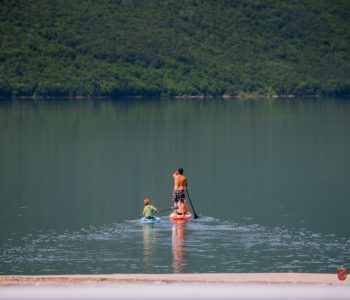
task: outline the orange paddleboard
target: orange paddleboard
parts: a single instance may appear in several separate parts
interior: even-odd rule
[[[169,218],[173,221],[183,221],[188,220],[192,218],[192,215],[190,211],[188,211],[183,215],[184,214],[179,214],[175,211],[174,211],[170,214]]]

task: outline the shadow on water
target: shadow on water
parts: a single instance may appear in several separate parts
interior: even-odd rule
[[[19,240],[13,239],[0,246],[0,274],[76,274],[141,273],[248,272],[310,272],[333,273],[339,265],[350,260],[349,251],[350,239],[310,232],[306,230],[295,230],[276,227],[266,227],[256,224],[235,223],[230,221],[223,221],[209,217],[202,217],[184,224],[173,224],[164,216],[161,222],[155,225],[141,225],[138,220],[133,220],[96,227],[92,226],[73,232],[58,233],[53,231],[23,237]]]

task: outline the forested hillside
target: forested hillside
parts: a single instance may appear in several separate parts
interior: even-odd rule
[[[256,0],[116,0],[0,0],[0,95],[82,96],[157,95],[235,95],[243,93],[311,95],[329,94],[336,95],[350,94],[350,0],[308,0],[302,1]]]

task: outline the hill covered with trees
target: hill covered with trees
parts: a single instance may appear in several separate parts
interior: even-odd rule
[[[307,0],[303,1],[255,0],[88,0],[81,1],[70,0],[0,0],[0,95],[83,96],[157,95],[237,95],[241,93],[312,95],[326,94],[331,95],[350,95],[350,0]]]

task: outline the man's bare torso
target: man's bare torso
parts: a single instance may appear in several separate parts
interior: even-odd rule
[[[178,174],[174,174],[174,190],[185,190],[187,187],[187,180],[185,176]]]

